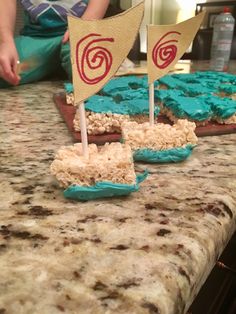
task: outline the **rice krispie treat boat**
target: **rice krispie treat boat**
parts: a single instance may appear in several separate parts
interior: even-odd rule
[[[130,145],[133,151],[135,161],[143,161],[151,163],[160,163],[179,162],[184,160],[189,157],[197,142],[197,138],[194,132],[196,125],[193,123],[186,120],[179,120],[172,126],[165,124],[159,123],[152,126],[148,123],[138,124],[135,122],[125,122],[122,126],[122,136],[123,142]]]
[[[121,126],[123,122],[132,120],[142,123],[148,121],[149,117],[149,104],[147,99],[139,99],[123,101],[117,104],[111,97],[106,96],[94,95],[88,99],[85,104],[86,113],[86,117],[87,131],[89,135],[98,135],[106,133],[121,133]],[[80,118],[79,111],[77,111],[73,122],[75,131],[80,131]],[[158,106],[155,109],[155,116],[157,116],[160,110]]]
[[[139,188],[139,183],[146,179],[147,173],[136,176],[134,168],[132,153],[131,148],[127,145],[119,143],[107,143],[103,146],[99,147],[94,144],[89,144],[89,156],[88,158],[83,155],[82,148],[82,144],[79,143],[72,146],[62,147],[57,153],[54,160],[51,165],[50,169],[52,174],[55,175],[61,186],[65,188],[64,195],[67,198],[82,200],[89,200],[103,197],[107,197],[127,195],[138,190]]]

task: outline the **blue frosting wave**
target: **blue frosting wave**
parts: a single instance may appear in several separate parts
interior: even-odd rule
[[[92,200],[100,198],[104,198],[118,196],[125,196],[130,194],[131,193],[139,190],[139,183],[140,183],[146,179],[148,175],[148,171],[145,171],[145,172],[136,176],[136,184],[132,185],[125,184],[121,184],[109,182],[99,182],[97,183],[93,186],[85,186],[73,185],[67,188],[64,192],[64,197],[71,199],[84,201],[87,200]]]
[[[67,94],[68,93],[69,94],[74,92],[74,88],[72,83],[64,83],[64,88]]]
[[[185,146],[187,147],[179,147],[166,150],[157,150],[159,151],[148,149],[140,149],[135,151],[133,155],[134,160],[137,161],[142,161],[150,163],[173,163],[180,162],[186,159],[191,155],[192,151],[195,146],[189,144]]]

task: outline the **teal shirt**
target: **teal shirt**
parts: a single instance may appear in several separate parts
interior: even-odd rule
[[[67,29],[67,15],[71,15],[81,17],[86,9],[88,0],[21,0],[25,15],[25,25],[21,33],[22,35],[38,37],[47,37],[60,36],[64,34]]]

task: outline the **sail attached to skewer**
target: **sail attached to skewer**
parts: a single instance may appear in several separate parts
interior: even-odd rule
[[[148,51],[147,55],[148,67],[148,76],[149,84],[153,83],[154,81],[168,73],[174,66],[185,52],[190,45],[194,38],[203,20],[205,13],[203,12],[192,18],[178,24],[172,25],[147,25],[148,35]]]
[[[70,38],[72,69],[75,101],[77,105],[100,90],[116,72],[128,54],[135,40],[141,24],[144,12],[144,1],[137,5],[122,13],[113,17],[101,20],[95,20],[89,21],[70,16],[68,20]]]

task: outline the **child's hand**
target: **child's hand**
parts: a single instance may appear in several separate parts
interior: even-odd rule
[[[67,30],[64,35],[62,41],[63,44],[67,43],[69,40],[69,31]]]
[[[13,40],[10,40],[6,42],[0,42],[0,77],[2,78],[9,83],[13,85],[17,85],[19,83],[20,79],[19,75],[17,75],[17,68],[18,54]]]

